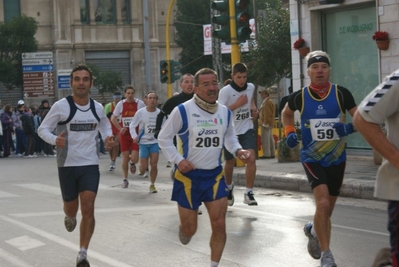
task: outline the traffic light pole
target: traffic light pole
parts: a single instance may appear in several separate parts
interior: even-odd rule
[[[169,32],[169,28],[171,13],[174,4],[174,0],[170,0],[170,1],[167,14],[166,21],[166,60],[170,62],[170,45]],[[172,84],[171,79],[168,79],[167,84],[167,96],[169,99],[172,95]],[[168,64],[168,72],[171,76],[171,64]]]
[[[241,61],[240,56],[239,44],[240,44],[236,35],[236,17],[235,4],[235,0],[229,0],[229,7],[230,27],[231,48],[231,64],[232,66],[237,63]]]

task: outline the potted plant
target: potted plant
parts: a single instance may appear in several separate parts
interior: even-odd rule
[[[302,38],[300,38],[294,42],[293,48],[297,50],[298,50],[299,54],[303,57],[304,57],[310,52],[310,48],[306,46],[306,43],[304,39]]]
[[[377,47],[381,50],[387,50],[389,47],[389,36],[388,32],[384,31],[377,31],[373,34],[372,38],[375,42],[376,40]]]

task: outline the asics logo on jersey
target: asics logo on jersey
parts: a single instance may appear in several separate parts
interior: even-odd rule
[[[216,129],[211,130],[207,130],[203,128],[199,133],[198,131],[198,136],[202,136],[203,134],[208,135],[217,134],[218,132],[218,130]]]
[[[320,121],[315,124],[315,128],[322,127],[331,127],[337,122],[324,122]]]

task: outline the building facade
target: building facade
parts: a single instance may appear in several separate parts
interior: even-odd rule
[[[35,36],[39,44],[39,52],[51,51],[53,55],[53,72],[56,79],[58,71],[72,69],[77,63],[88,63],[97,65],[102,70],[111,70],[121,72],[124,85],[132,84],[137,89],[136,97],[141,98],[147,90],[155,90],[161,97],[161,102],[166,100],[166,84],[160,84],[159,61],[166,58],[166,49],[165,36],[167,15],[170,1],[166,0],[76,0],[70,1],[48,0],[0,0],[0,22],[9,21],[13,16],[24,15],[35,18],[38,23],[38,30]],[[0,84],[0,92],[2,104],[9,103],[13,105],[20,99],[24,97],[23,88],[9,91]],[[169,33],[170,47],[170,59],[177,60],[180,49],[174,44],[173,9],[171,13]],[[69,88],[59,88],[55,78],[54,89],[54,99],[48,99],[51,103],[71,93]],[[26,101],[30,105],[39,104],[43,97],[28,97],[24,96]],[[93,98],[102,101],[94,87],[92,92]],[[111,93],[107,97],[107,101],[112,100]],[[177,83],[173,87],[176,92],[178,88]],[[148,35],[148,41],[145,40]]]
[[[291,36],[292,45],[300,38],[304,39],[310,51],[319,50],[327,51],[331,58],[331,81],[347,88],[353,93],[357,105],[377,85],[381,82],[384,77],[399,68],[399,0],[345,0],[338,4],[339,0],[290,0]],[[298,50],[292,49],[292,74],[294,91],[309,84],[307,73],[307,66],[303,57],[299,55]],[[372,38],[375,31],[385,31],[389,33],[389,48],[385,50],[379,50]],[[370,148],[358,134],[347,136],[348,147],[359,148]],[[351,121],[351,117],[347,115],[347,121]],[[329,4],[334,1],[336,4]]]

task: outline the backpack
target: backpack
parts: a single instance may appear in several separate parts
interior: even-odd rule
[[[68,101],[70,108],[70,113],[66,121],[64,121],[58,122],[58,125],[64,125],[70,122],[76,113],[77,109],[78,109],[76,105],[73,100],[72,95],[70,95],[66,97],[67,102]],[[90,102],[90,109],[97,120],[99,123],[100,121],[100,119],[96,111],[95,104],[94,100],[91,98],[89,98]]]

